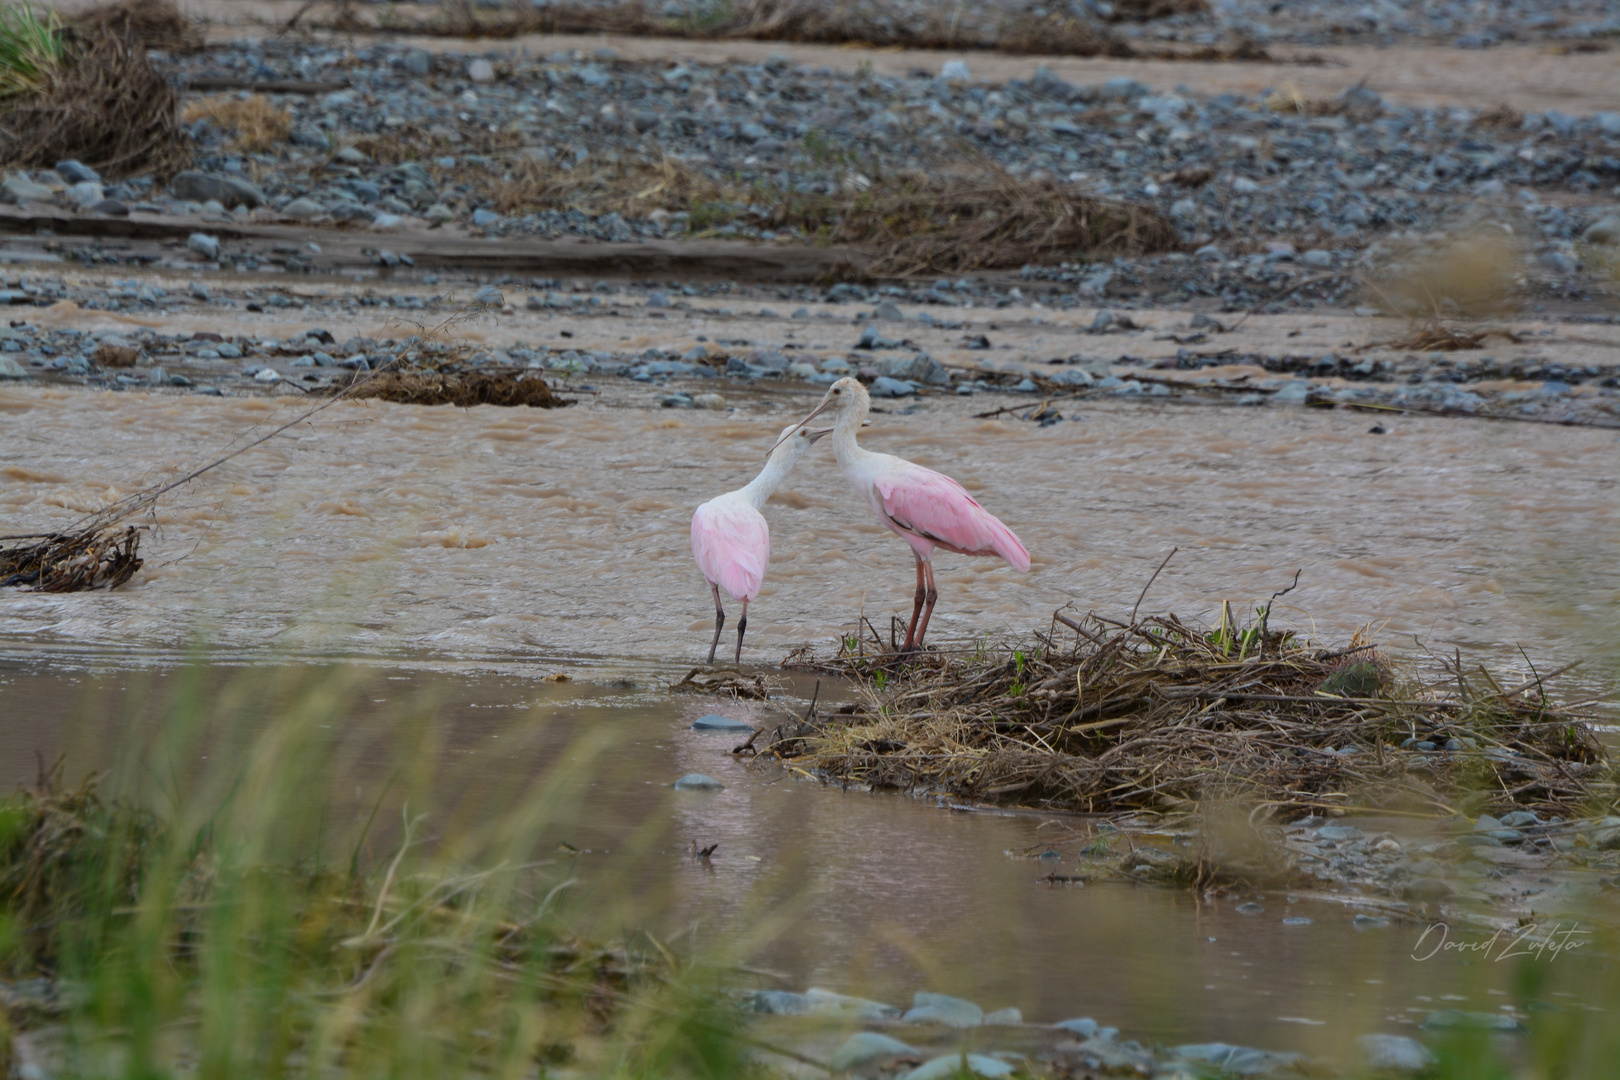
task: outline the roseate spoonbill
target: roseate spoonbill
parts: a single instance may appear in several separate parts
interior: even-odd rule
[[[813,443],[832,429],[811,432],[796,424],[784,429],[759,476],[742,488],[719,496],[699,506],[693,516],[691,528],[692,552],[713,593],[716,614],[715,631],[708,660],[712,665],[725,619],[720,593],[722,585],[733,598],[742,601],[742,615],[738,622],[736,658],[738,664],[747,623],[747,605],[758,595],[769,560],[770,546],[768,525],[761,510]]]
[[[1030,570],[1030,556],[1016,535],[949,477],[896,456],[867,451],[857,446],[856,435],[869,413],[870,401],[867,391],[856,379],[846,377],[832,384],[820,404],[801,424],[830,409],[834,411],[833,448],[844,476],[890,530],[906,540],[915,555],[917,579],[913,613],[903,649],[920,649],[937,596],[931,560],[935,548],[973,556],[999,556],[1021,573]]]

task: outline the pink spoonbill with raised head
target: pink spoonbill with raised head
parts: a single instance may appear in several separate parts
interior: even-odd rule
[[[999,556],[1020,573],[1029,571],[1031,557],[1015,533],[983,508],[952,478],[896,456],[871,452],[858,446],[856,436],[871,410],[868,392],[855,378],[837,380],[803,423],[830,409],[836,415],[831,442],[843,475],[884,524],[912,547],[916,563],[917,582],[913,611],[903,650],[920,649],[937,596],[931,559],[936,548],[970,556]]]
[[[738,664],[747,623],[747,605],[758,596],[769,561],[770,545],[768,524],[762,513],[764,506],[816,440],[828,431],[812,432],[797,424],[784,429],[758,476],[743,488],[717,496],[697,508],[692,519],[691,532],[692,552],[714,596],[716,620],[708,661],[712,665],[725,620],[720,587],[742,603],[742,613],[737,626],[736,660]]]

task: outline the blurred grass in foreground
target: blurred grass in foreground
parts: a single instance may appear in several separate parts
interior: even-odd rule
[[[129,724],[103,798],[94,779],[65,784],[60,767],[46,771],[37,787],[0,803],[0,955],[14,984],[40,987],[12,1017],[53,1076],[229,1078],[310,1075],[361,1077],[531,1076],[558,1067],[573,1075],[731,1077],[750,1071],[734,1019],[705,968],[684,964],[651,935],[638,932],[613,941],[587,942],[573,929],[566,865],[552,866],[556,839],[545,836],[548,821],[589,783],[601,739],[575,739],[523,790],[483,790],[445,806],[434,792],[455,789],[437,769],[430,706],[391,733],[397,770],[383,790],[396,817],[390,824],[381,796],[361,815],[336,810],[360,773],[379,771],[341,741],[345,705],[362,687],[353,677],[283,673],[237,677],[219,689],[195,672],[184,675],[155,722]],[[248,698],[276,694],[276,720],[256,731],[232,721]]]

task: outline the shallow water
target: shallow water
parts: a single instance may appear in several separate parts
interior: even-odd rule
[[[1158,562],[1179,547],[1143,607],[1214,620],[1224,599],[1246,611],[1303,573],[1272,619],[1333,643],[1365,625],[1395,651],[1435,650],[1521,670],[1520,644],[1538,664],[1595,653],[1612,662],[1620,602],[1620,440],[1613,431],[1412,416],[1385,420],[1389,435],[1368,435],[1368,416],[1299,410],[1071,403],[1057,426],[972,418],[990,399],[932,400],[914,415],[876,415],[862,442],[950,472],[1024,539],[1035,565],[1023,576],[996,562],[940,555],[933,641],[1045,627],[1054,608],[1126,614]],[[707,590],[690,556],[686,527],[697,503],[749,480],[780,425],[816,400],[810,394],[736,397],[735,413],[658,410],[652,392],[611,407],[594,399],[564,410],[445,409],[348,402],[164,499],[144,548],[148,566],[119,592],[60,597],[0,590],[0,638],[49,650],[178,649],[205,638],[216,651],[475,657],[528,673],[588,656],[701,660],[714,625]],[[9,533],[49,528],[204,459],[251,427],[288,419],[299,402],[8,389],[0,392],[0,517]],[[908,550],[853,503],[829,454],[814,452],[769,507],[774,553],[763,593],[750,612],[747,661],[773,664],[798,643],[831,644],[864,614],[881,628],[891,613],[908,614],[914,581]]]
[[[780,973],[781,980],[738,974],[737,984],[798,989],[816,985],[905,1004],[916,990],[952,991],[991,1008],[1017,1006],[1034,1022],[1088,1014],[1134,1038],[1172,1044],[1215,1039],[1347,1059],[1352,1038],[1370,1031],[1408,1032],[1433,1008],[1492,1011],[1511,1003],[1513,964],[1474,961],[1453,952],[1418,961],[1419,926],[1355,930],[1352,910],[1330,902],[1267,893],[1257,915],[1234,910],[1248,895],[1212,897],[1137,885],[1053,886],[1041,878],[1077,865],[1076,818],[953,811],[926,799],[838,790],[730,757],[739,736],[692,732],[691,719],[711,711],[757,722],[772,716],[764,707],[669,695],[658,681],[669,672],[629,665],[597,669],[594,682],[557,685],[474,671],[375,666],[355,685],[335,751],[347,764],[338,808],[360,818],[382,796],[412,717],[426,720],[437,740],[437,797],[474,816],[549,769],[581,738],[604,735],[609,751],[593,766],[578,803],[562,808],[547,834],[582,851],[556,855],[552,874],[579,879],[573,909],[598,933],[649,927],[682,953],[731,947],[737,960]],[[163,664],[132,666],[50,660],[0,663],[0,784],[31,780],[35,753],[67,752],[69,777],[107,761],[124,726],[163,710],[181,675]],[[1609,957],[1573,954],[1556,958],[1545,1000],[1573,1008]],[[688,771],[703,771],[727,785],[720,793],[671,792],[669,783]],[[267,669],[220,667],[210,686],[254,685]],[[720,847],[707,865],[686,854],[691,840]],[[236,718],[246,729],[264,723],[266,708],[248,706]],[[373,857],[386,860],[392,840],[379,837]],[[1050,847],[1061,855],[1055,863],[1029,857]],[[1284,926],[1284,917],[1312,917],[1310,925]]]

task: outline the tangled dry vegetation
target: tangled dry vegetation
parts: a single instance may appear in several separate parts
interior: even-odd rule
[[[48,168],[65,159],[75,158],[113,178],[145,170],[166,178],[189,162],[189,145],[179,125],[176,92],[148,60],[146,34],[160,35],[162,3],[143,3],[102,9],[54,30],[60,42],[60,57],[41,71],[34,89],[6,97],[0,111],[0,165]],[[169,5],[166,9],[183,25],[188,25]]]
[[[1173,224],[1154,207],[1101,199],[1079,193],[1052,180],[1017,177],[983,156],[971,156],[954,168],[851,177],[836,194],[812,194],[715,180],[677,159],[635,160],[569,168],[557,163],[526,158],[486,186],[502,213],[576,209],[595,214],[615,212],[640,218],[656,210],[689,213],[689,228],[696,235],[745,218],[774,229],[796,229],[824,243],[854,245],[871,251],[873,260],[864,272],[878,276],[957,273],[1103,255],[1137,254],[1175,249],[1180,244]]]
[[[1231,802],[1271,811],[1378,806],[1422,811],[1455,810],[1459,802],[1488,808],[1531,807],[1565,814],[1602,812],[1616,803],[1616,772],[1583,716],[1556,703],[1538,678],[1506,689],[1488,673],[1456,664],[1442,685],[1408,684],[1370,644],[1323,652],[1269,627],[1267,610],[1242,628],[1228,615],[1212,630],[1195,629],[1170,616],[1120,622],[1094,615],[1078,620],[1058,613],[1051,630],[1024,644],[926,655],[903,663],[884,644],[851,637],[830,661],[798,654],[787,664],[848,675],[861,684],[861,701],[822,721],[778,729],[764,752],[840,783],[939,791],[966,798],[1099,813],[1190,812],[1206,801]]]
[[[357,380],[348,396],[354,398],[372,398],[401,404],[474,406],[485,405],[551,408],[572,403],[555,394],[543,378],[512,370],[421,371],[404,370],[400,371],[384,371]]]
[[[285,142],[292,130],[293,118],[290,111],[275,105],[262,95],[252,95],[242,99],[233,95],[217,95],[203,98],[187,106],[181,116],[187,126],[203,119],[233,136],[233,149],[240,152],[262,152],[271,150]]]
[[[144,564],[139,555],[140,530],[134,527],[109,527],[70,533],[0,539],[0,587],[27,586],[37,592],[71,592],[99,588],[114,589],[128,581]]]

